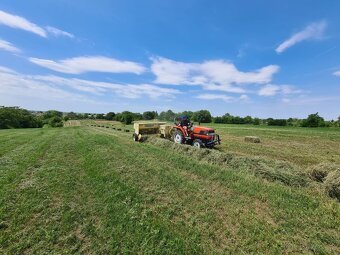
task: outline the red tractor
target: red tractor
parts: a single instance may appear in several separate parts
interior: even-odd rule
[[[184,144],[190,144],[198,148],[206,147],[207,148],[213,148],[216,144],[220,144],[220,138],[218,134],[215,134],[215,130],[211,128],[197,126],[193,126],[193,124],[186,116],[183,116],[175,118],[175,125],[173,128],[174,130],[172,138],[175,143]]]

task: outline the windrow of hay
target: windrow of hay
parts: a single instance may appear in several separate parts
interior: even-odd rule
[[[324,162],[319,164],[311,166],[307,171],[310,178],[315,181],[320,182],[324,182],[328,174],[334,171],[340,171],[340,166],[337,166],[339,165],[332,163]]]
[[[308,176],[303,171],[287,162],[281,161],[269,160],[257,157],[250,157],[238,156],[233,154],[225,153],[216,150],[206,149],[198,149],[192,146],[180,145],[167,140],[154,137],[148,137],[145,141],[163,148],[171,149],[172,150],[183,153],[199,161],[204,161],[212,164],[229,166],[231,169],[248,171],[259,177],[263,178],[270,181],[278,181],[289,186],[305,186],[308,184],[309,180]]]
[[[338,167],[338,169],[329,173],[326,178],[324,182],[325,186],[325,189],[328,195],[331,197],[338,199],[339,202],[340,200],[340,170]]]

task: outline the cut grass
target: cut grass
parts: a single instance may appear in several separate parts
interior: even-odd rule
[[[328,162],[340,164],[340,128],[311,128],[289,127],[275,127],[265,126],[243,125],[207,124],[201,124],[215,128],[217,133],[221,134],[222,144],[219,148],[223,151],[248,156],[259,156],[276,160],[284,160],[295,164],[301,167],[306,167],[324,162]],[[256,144],[244,143],[244,136],[256,136],[261,139],[261,143]]]
[[[256,178],[244,171],[235,171],[232,166],[212,165],[176,151],[149,144],[132,142],[131,135],[105,128],[70,127],[57,129],[31,130],[9,130],[14,139],[2,140],[0,131],[0,143],[9,148],[0,156],[7,158],[6,164],[0,164],[0,254],[7,254],[166,254],[216,254],[220,253],[239,254],[264,254],[301,253],[332,254],[340,253],[339,232],[340,209],[337,201],[304,187],[292,187]],[[15,137],[16,132],[26,132],[27,143],[18,143],[23,136]],[[19,144],[14,148],[13,143]]]

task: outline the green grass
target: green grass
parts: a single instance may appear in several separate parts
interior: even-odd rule
[[[288,161],[302,167],[306,167],[323,162],[332,162],[340,164],[340,128],[311,128],[289,127],[256,126],[252,125],[235,125],[213,124],[201,124],[204,125],[214,127],[221,136],[222,140],[221,150],[226,152],[235,153],[239,155],[255,156],[259,156],[271,159]],[[244,136],[253,136],[258,136],[261,140],[260,144],[244,143]]]
[[[340,252],[340,204],[312,187],[291,187],[275,182],[269,182],[254,175],[225,166],[214,165],[196,160],[180,152],[147,143],[134,143],[128,134],[110,129],[85,126],[49,129],[4,130],[0,132],[0,254],[273,254],[294,253],[336,254]],[[246,134],[236,129],[225,131],[236,139]],[[307,134],[325,140],[327,136],[323,130],[318,134]],[[275,153],[264,156],[275,157]],[[266,132],[259,129],[253,132]],[[293,133],[288,129],[289,136]],[[216,128],[222,131],[222,126]]]

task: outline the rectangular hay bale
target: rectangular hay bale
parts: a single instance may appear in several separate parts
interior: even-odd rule
[[[259,137],[253,136],[246,136],[244,139],[245,142],[258,143],[260,143],[261,142]]]

